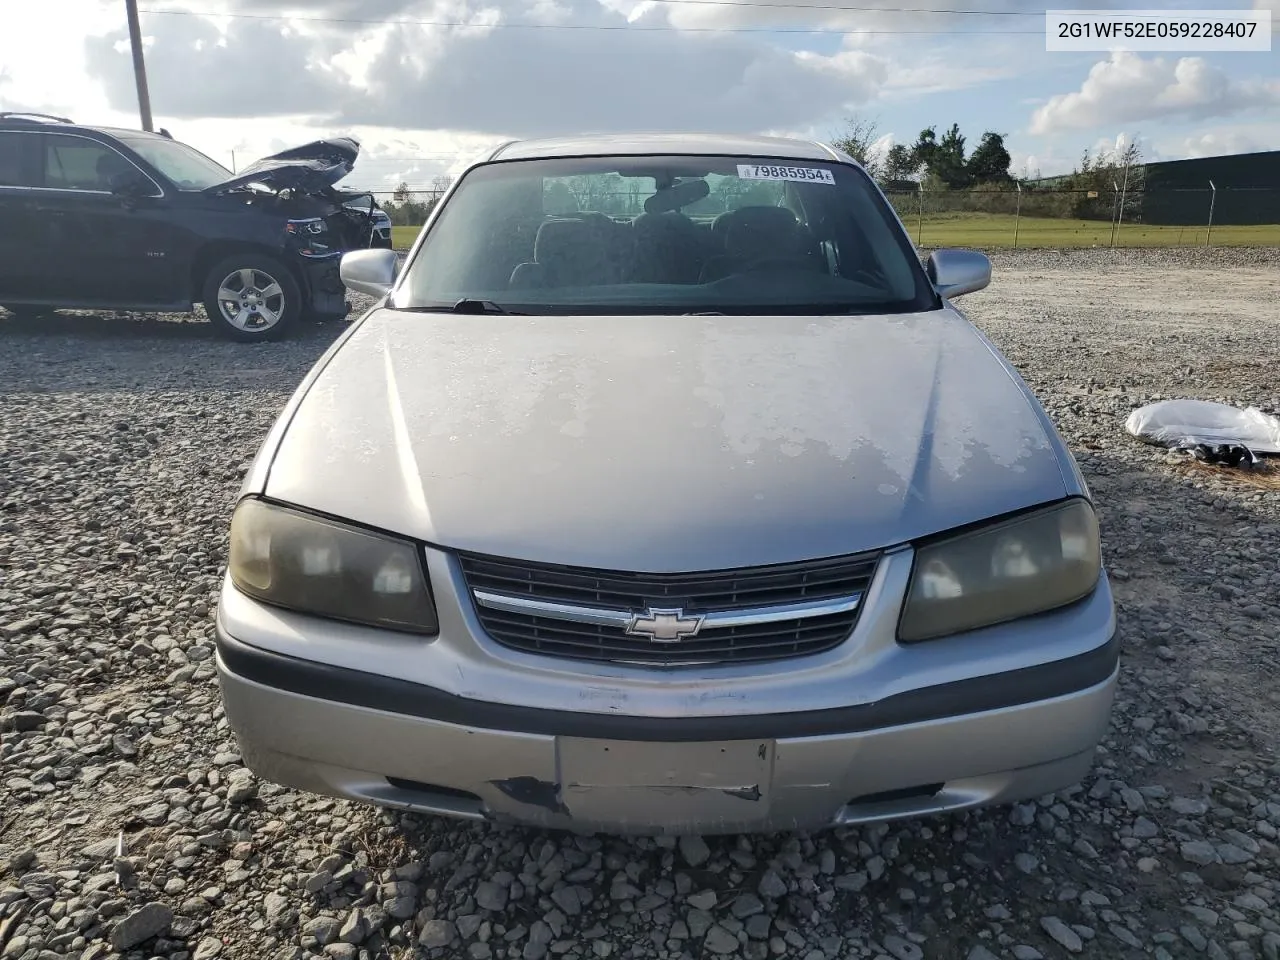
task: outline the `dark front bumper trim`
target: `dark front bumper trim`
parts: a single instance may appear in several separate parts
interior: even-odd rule
[[[471,727],[537,735],[662,742],[795,738],[856,733],[1013,707],[1072,694],[1102,684],[1112,676],[1119,661],[1119,640],[1115,637],[1088,653],[1042,665],[901,693],[873,703],[813,711],[735,716],[660,718],[563,711],[500,704],[466,698],[420,684],[290,657],[253,647],[228,636],[218,624],[216,649],[224,669],[244,680],[302,696],[390,713]]]

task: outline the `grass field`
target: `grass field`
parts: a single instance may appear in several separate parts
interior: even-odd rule
[[[933,248],[944,246],[990,249],[1010,248],[1014,245],[1014,216],[998,214],[951,214],[924,218],[922,223],[909,215],[904,221],[913,239],[922,247]],[[1111,245],[1112,225],[1106,222],[1022,217],[1018,223],[1017,246],[1021,248],[1067,248]],[[1117,231],[1116,245],[1127,247],[1164,247],[1205,245],[1205,227],[1151,226],[1140,224],[1122,224]],[[1259,226],[1219,226],[1214,228],[1209,239],[1212,246],[1280,246],[1280,224]],[[393,230],[393,243],[397,249],[407,249],[416,237],[420,227],[396,226]]]
[[[404,250],[408,248],[416,238],[420,230],[420,226],[392,226],[392,240],[394,248],[398,250]]]

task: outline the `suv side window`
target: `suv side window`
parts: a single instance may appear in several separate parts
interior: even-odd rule
[[[10,186],[31,187],[40,185],[39,170],[36,148],[40,138],[36,135],[18,132],[0,132],[0,187]]]
[[[110,192],[112,177],[121,173],[136,172],[136,168],[118,152],[100,143],[86,138],[59,134],[46,134],[44,154],[44,186],[48,188]]]

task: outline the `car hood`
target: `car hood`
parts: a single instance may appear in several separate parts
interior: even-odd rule
[[[290,189],[306,193],[319,192],[330,187],[351,173],[360,150],[359,142],[351,138],[334,138],[315,141],[258,160],[238,172],[234,177],[206,189],[205,193],[220,193],[259,184],[274,190]]]
[[[379,308],[365,318],[317,375],[289,421],[266,475],[266,496],[462,551],[562,564],[651,572],[707,570],[835,556],[884,547],[1065,496],[1067,489],[1058,435],[1016,375],[962,316],[950,308],[931,313],[872,317],[539,317],[414,314]]]

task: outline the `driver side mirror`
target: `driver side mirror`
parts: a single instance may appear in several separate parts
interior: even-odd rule
[[[961,249],[939,249],[931,254],[926,265],[927,275],[941,297],[950,299],[986,288],[991,280],[991,262],[987,256],[977,251]]]
[[[378,298],[384,297],[394,285],[399,268],[399,258],[395,251],[382,248],[354,250],[343,255],[340,264],[340,276],[343,283],[350,290]]]

